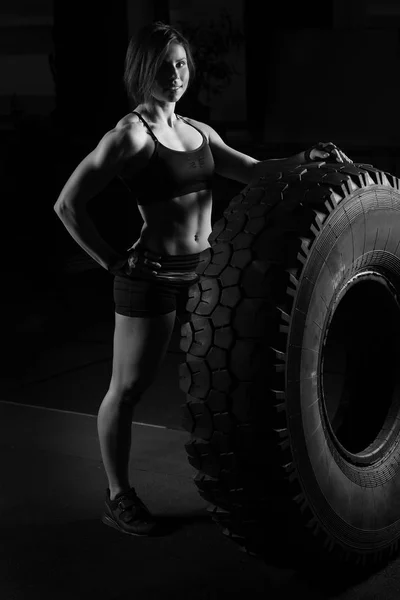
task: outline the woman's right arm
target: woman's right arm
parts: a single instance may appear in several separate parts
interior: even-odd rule
[[[54,210],[70,234],[83,250],[102,266],[109,271],[123,265],[127,258],[115,251],[99,234],[88,214],[86,206],[89,200],[102,191],[113,178],[120,173],[127,160],[132,158],[141,148],[143,144],[143,136],[134,124],[111,130],[105,134],[95,149],[84,158],[71,175],[64,186],[54,206]]]

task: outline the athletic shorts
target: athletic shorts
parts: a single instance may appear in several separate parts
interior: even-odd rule
[[[156,261],[162,264],[156,275],[149,274],[133,269],[130,275],[117,274],[114,278],[113,294],[116,313],[127,316],[134,317],[140,316],[145,317],[166,314],[174,310],[179,314],[185,314],[188,297],[188,288],[199,280],[200,276],[195,272],[200,259],[201,252],[196,254],[180,255],[175,256],[163,255]],[[141,251],[137,246],[136,250]]]

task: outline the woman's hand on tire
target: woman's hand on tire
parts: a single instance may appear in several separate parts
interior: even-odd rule
[[[354,163],[342,150],[340,150],[337,146],[331,142],[319,142],[314,146],[305,151],[304,156],[306,163],[321,160],[323,161],[330,158],[336,162],[341,163]]]

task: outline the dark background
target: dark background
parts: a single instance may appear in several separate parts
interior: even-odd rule
[[[207,22],[201,22],[198,11],[203,10],[218,28],[219,15],[226,11],[242,34],[240,50],[244,62],[232,84],[205,105],[194,88],[178,105],[179,113],[209,122],[230,145],[259,159],[289,156],[318,141],[333,141],[357,162],[367,162],[398,175],[399,169],[400,129],[398,107],[400,52],[400,8],[395,0],[382,3],[377,0],[326,0],[319,2],[254,2],[247,0],[209,2],[172,0],[97,1],[4,0],[0,8],[0,65],[3,69],[0,99],[0,131],[3,283],[2,304],[4,319],[3,334],[10,359],[5,368],[15,369],[15,352],[21,358],[28,341],[69,334],[82,321],[106,316],[113,318],[112,278],[83,252],[71,238],[52,209],[64,183],[80,160],[94,147],[102,136],[130,109],[122,83],[124,57],[130,34],[156,18],[173,24],[181,16],[192,29],[200,25],[207,40]],[[142,223],[136,204],[121,183],[115,179],[90,205],[91,214],[102,235],[121,252],[137,239]],[[213,223],[221,216],[225,206],[243,185],[215,177]],[[96,302],[83,294],[83,290],[95,290]],[[45,77],[51,84],[51,91],[41,91]]]
[[[315,2],[284,0],[56,0],[0,0],[0,61],[1,313],[0,410],[0,467],[5,483],[1,494],[3,554],[0,560],[2,599],[152,598],[157,586],[160,598],[297,598],[303,591],[306,598],[398,598],[398,560],[358,585],[338,567],[328,576],[294,539],[293,560],[276,546],[276,530],[284,540],[292,522],[280,511],[271,516],[270,565],[243,555],[214,527],[190,478],[194,475],[185,455],[182,429],[187,439],[187,412],[181,411],[187,396],[178,386],[178,367],[186,358],[178,348],[180,332],[177,324],[159,377],[146,392],[134,415],[132,482],[147,505],[165,520],[166,538],[127,542],[107,535],[99,521],[105,482],[96,432],[95,418],[111,377],[114,315],[112,276],[86,255],[70,236],[52,209],[64,184],[77,164],[130,108],[122,85],[123,63],[129,35],[152,20],[181,21],[198,36],[200,79],[177,106],[178,113],[210,123],[231,146],[260,159],[290,156],[319,141],[333,141],[357,162],[368,162],[381,169],[400,175],[400,126],[398,117],[400,0],[322,0]],[[121,252],[138,237],[142,223],[136,204],[117,179],[90,203],[91,214],[102,235]],[[212,220],[214,224],[242,185],[216,176]],[[220,94],[204,95],[204,83],[210,73],[223,84]],[[234,26],[228,38],[222,24]],[[242,40],[236,53],[232,47],[234,40]]]

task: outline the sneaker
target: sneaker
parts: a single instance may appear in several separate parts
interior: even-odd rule
[[[129,491],[118,493],[114,500],[110,500],[110,491],[108,487],[106,491],[105,510],[101,519],[103,523],[120,531],[132,535],[140,535],[144,536],[149,534],[155,526],[155,521],[147,508],[137,495],[133,486]]]

